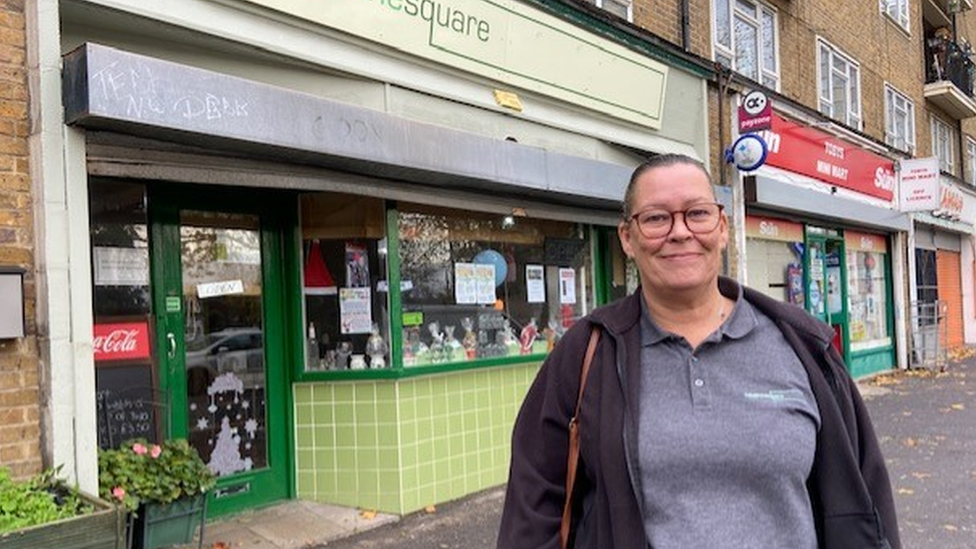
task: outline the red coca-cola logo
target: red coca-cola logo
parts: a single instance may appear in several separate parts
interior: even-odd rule
[[[148,332],[148,322],[97,324],[94,327],[93,352],[95,361],[107,361],[141,359],[150,357],[151,353]]]

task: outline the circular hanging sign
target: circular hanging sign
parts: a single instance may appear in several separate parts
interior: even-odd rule
[[[766,142],[757,134],[749,133],[741,136],[735,141],[730,150],[728,156],[728,160],[735,165],[735,167],[741,171],[751,171],[756,169],[764,164],[766,160],[768,152],[768,148]]]

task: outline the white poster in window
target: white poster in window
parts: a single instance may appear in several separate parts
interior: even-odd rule
[[[527,303],[545,303],[544,265],[526,265],[526,276],[527,298]]]
[[[237,279],[235,280],[229,280],[197,284],[197,291],[199,299],[204,299],[228,295],[244,294],[244,285],[242,280]]]
[[[477,292],[477,281],[475,275],[475,265],[471,263],[455,263],[454,270],[455,294],[455,302],[458,304],[476,304],[478,295]]]
[[[148,249],[144,248],[97,247],[93,248],[94,282],[96,286],[147,286],[149,282],[149,266]]]
[[[496,269],[494,264],[473,264],[477,286],[477,303],[482,304],[493,304],[497,301],[495,275]]]
[[[560,304],[574,304],[577,302],[576,295],[576,274],[574,269],[570,268],[559,268],[559,275]]]
[[[350,288],[344,287],[339,290],[340,330],[341,334],[355,334],[370,333],[372,325],[370,288]]]

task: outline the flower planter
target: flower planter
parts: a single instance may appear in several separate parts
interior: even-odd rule
[[[154,503],[145,503],[140,507],[136,517],[132,519],[130,527],[130,549],[153,549],[192,542],[198,527],[200,528],[198,547],[202,546],[203,530],[206,517],[206,494],[201,493],[191,498],[182,498],[166,504]]]
[[[46,548],[69,549],[124,549],[125,517],[121,509],[100,499],[95,498],[82,493],[80,497],[95,508],[93,513],[51,522],[23,529],[0,534],[0,546],[4,549],[31,549]]]

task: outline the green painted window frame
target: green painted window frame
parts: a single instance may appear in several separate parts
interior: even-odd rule
[[[502,366],[512,366],[543,362],[549,353],[536,353],[510,357],[498,357],[440,364],[404,367],[402,349],[403,309],[401,295],[400,246],[398,226],[399,209],[396,201],[386,200],[385,234],[387,241],[387,259],[389,311],[392,317],[390,321],[390,367],[379,369],[331,371],[309,371],[305,369],[301,350],[304,345],[304,331],[296,329],[292,344],[299,350],[294,353],[292,377],[294,382],[333,381],[348,381],[409,378],[436,374]],[[607,249],[610,228],[585,225],[590,244],[594,293],[594,308],[605,304],[609,290],[607,286],[609,269]],[[292,325],[301,327],[304,321],[300,277],[300,253],[290,269],[294,273],[288,277],[292,282],[290,302],[296,304],[292,313]],[[296,226],[293,242],[296,249],[301,249],[301,228]]]

